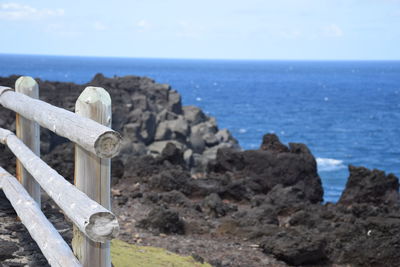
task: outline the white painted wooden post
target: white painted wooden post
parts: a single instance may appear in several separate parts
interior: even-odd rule
[[[110,159],[101,158],[92,153],[87,151],[78,145],[75,145],[75,185],[91,198],[99,203],[107,209],[111,210],[110,199]],[[101,124],[111,127],[111,98],[107,91],[99,87],[87,87],[80,95],[76,103],[75,112],[80,115],[94,120]],[[100,243],[92,241],[82,234],[78,229],[74,228],[74,235],[72,245],[75,254],[84,267],[111,267],[110,248],[110,242]]]
[[[40,157],[40,129],[39,125],[35,122],[29,120],[17,113],[16,116],[16,134],[18,138],[38,156]],[[35,180],[29,172],[22,166],[21,162],[17,158],[16,167],[16,175],[21,184],[22,184],[33,199],[37,202],[40,208],[41,198],[41,192],[39,184]],[[27,76],[23,76],[18,78],[15,84],[15,91],[36,99],[40,98],[39,97],[39,87],[36,81],[31,77]]]

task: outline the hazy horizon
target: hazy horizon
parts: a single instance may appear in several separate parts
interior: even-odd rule
[[[20,53],[22,54],[10,53],[0,53],[0,56],[36,56],[41,57],[72,57],[70,58],[78,57],[85,58],[122,59],[160,60],[189,60],[220,61],[281,61],[287,61],[300,62],[304,61],[313,62],[366,62],[384,62],[388,61],[392,62],[396,62],[400,61],[400,59],[305,59],[296,59],[284,58],[280,59],[266,58],[253,59],[249,58],[183,58],[161,57],[149,57],[119,56],[98,56],[76,55],[72,55],[50,54],[28,54]]]

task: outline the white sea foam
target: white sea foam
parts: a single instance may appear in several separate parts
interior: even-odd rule
[[[338,192],[342,192],[344,188],[342,187],[344,186],[328,186],[326,187],[328,191],[332,191],[336,192],[334,191]]]
[[[334,171],[346,168],[342,160],[327,158],[316,158],[316,160],[319,172],[320,171]]]

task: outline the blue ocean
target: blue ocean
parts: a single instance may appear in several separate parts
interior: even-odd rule
[[[184,105],[198,105],[210,115],[216,117],[220,128],[228,128],[238,140],[244,149],[254,149],[259,147],[263,134],[270,132],[276,133],[284,143],[293,142],[305,143],[317,159],[319,173],[323,181],[325,193],[324,197],[325,201],[337,201],[345,185],[348,175],[347,164],[380,169],[400,176],[400,61],[245,61],[223,60],[190,60],[80,57],[0,55],[0,76],[7,76],[13,74],[27,75],[53,81],[64,81],[83,83],[90,81],[95,74],[100,72],[108,76],[137,75],[149,77],[161,83],[167,83],[182,94]]]

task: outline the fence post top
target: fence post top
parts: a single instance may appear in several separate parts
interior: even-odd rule
[[[96,116],[103,114],[95,121],[108,127],[111,127],[111,98],[108,92],[104,88],[100,87],[88,86],[83,91],[78,98],[75,105],[75,112],[80,115],[85,114],[97,114]],[[94,145],[95,153],[98,156],[102,158],[108,158],[112,157],[116,155],[120,149],[121,144],[121,138],[120,134],[114,131],[108,131],[99,136]]]
[[[78,103],[78,101],[83,102],[87,104],[92,104],[98,102],[99,102],[106,106],[111,106],[111,98],[109,94],[104,88],[100,87],[87,86],[84,90],[80,95],[77,100]]]
[[[22,76],[18,78],[15,83],[15,88],[18,88],[19,90],[28,91],[34,91],[38,90],[38,84],[32,77],[28,76]]]

